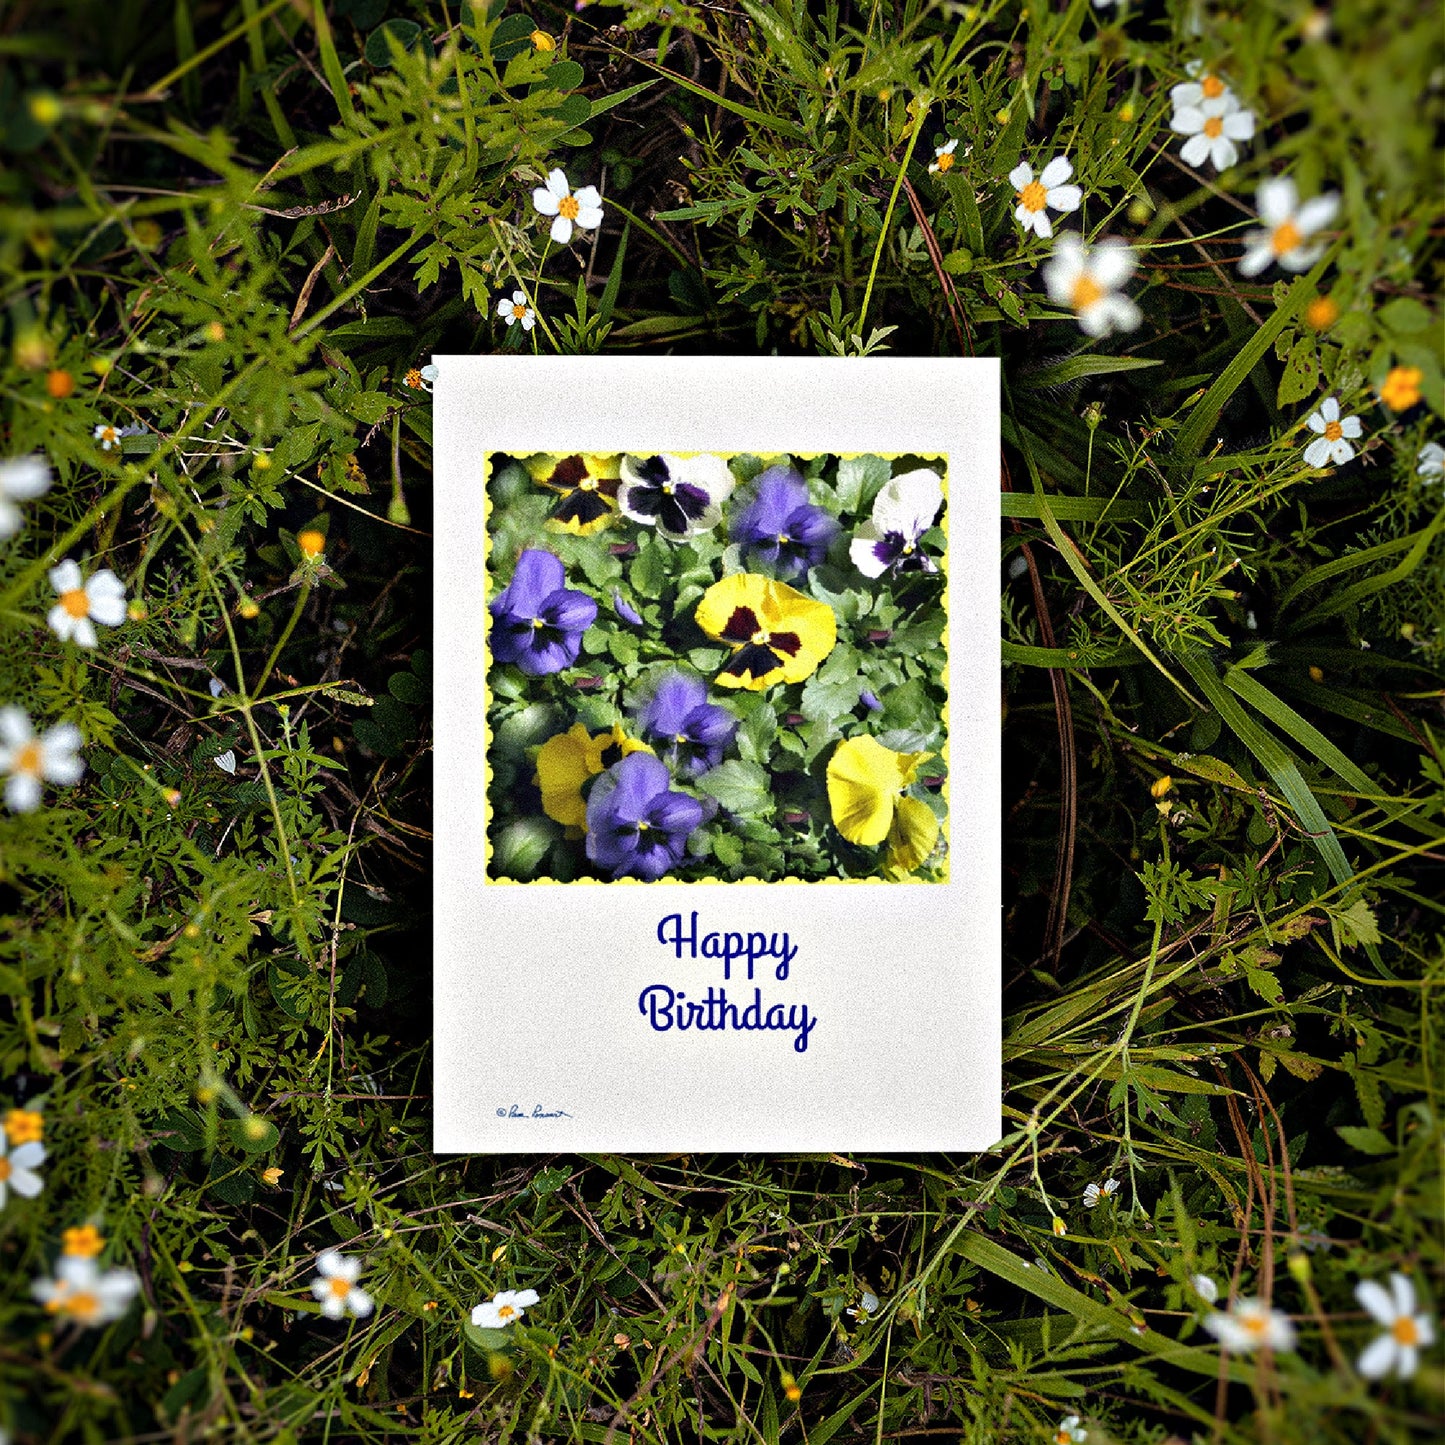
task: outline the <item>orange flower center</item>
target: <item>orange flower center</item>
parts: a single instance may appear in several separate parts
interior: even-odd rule
[[[1341,422],[1336,421],[1331,421],[1326,424],[1323,435],[1328,440],[1332,442],[1340,439],[1343,434]]]
[[[1399,1345],[1406,1347],[1416,1347],[1420,1342],[1420,1333],[1417,1321],[1412,1317],[1407,1316],[1397,1319],[1391,1327],[1390,1334]]]
[[[1039,181],[1032,181],[1017,193],[1021,205],[1029,211],[1036,212],[1044,209],[1047,203],[1046,190]]]
[[[1252,1313],[1241,1318],[1240,1322],[1247,1333],[1256,1336],[1262,1336],[1267,1332],[1269,1325],[1269,1317],[1262,1313]]]
[[[1203,128],[1203,133],[1211,139],[1220,137],[1223,132],[1223,118],[1218,116],[1211,116],[1206,119]]]
[[[951,152],[937,153],[936,160],[936,167],[939,172],[946,172],[952,168],[955,162],[955,157]]]
[[[1089,275],[1082,273],[1074,283],[1071,293],[1070,302],[1076,312],[1081,313],[1101,301],[1105,294],[1104,288]]]
[[[498,1307],[498,1317],[503,1320],[508,1320],[516,1314],[516,1310],[511,1304],[504,1304]],[[639,823],[639,829],[646,829],[648,825],[644,821]]]
[[[1225,85],[1220,78],[1212,74],[1206,74],[1201,83],[1201,90],[1204,97],[1210,99],[1218,98],[1225,91]]]
[[[63,1312],[82,1321],[91,1321],[98,1317],[100,1312],[100,1301],[95,1295],[82,1291],[69,1295],[58,1303],[58,1308]]]
[[[328,1289],[334,1297],[344,1300],[349,1294],[352,1287],[350,1281],[339,1277],[334,1277],[328,1280]]]
[[[404,378],[404,384],[410,388],[415,389],[421,389],[422,385],[422,380],[419,369],[413,368],[407,371]]]
[[[1293,220],[1286,220],[1274,229],[1271,238],[1271,247],[1275,255],[1282,255],[1299,247],[1303,240],[1303,236]]]
[[[66,591],[60,594],[58,600],[59,604],[68,615],[76,619],[81,619],[89,616],[89,602],[83,587]]]
[[[114,427],[108,426],[103,429],[100,440],[104,443],[114,443],[117,439],[117,432]]]
[[[570,221],[575,221],[579,213],[579,204],[575,197],[570,195],[559,199],[558,206],[559,215]]]
[[[12,1172],[12,1167],[8,1159],[0,1159],[0,1183],[4,1183],[9,1179]]]
[[[524,304],[514,303],[512,306],[512,313],[514,318],[518,320],[525,319],[527,312],[527,306]]]
[[[16,752],[12,764],[12,771],[17,774],[24,774],[39,777],[42,766],[42,753],[38,742],[32,741],[20,746]],[[1,1180],[7,1176],[0,1176]]]

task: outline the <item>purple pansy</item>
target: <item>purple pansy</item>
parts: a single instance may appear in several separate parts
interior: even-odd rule
[[[811,503],[806,482],[795,468],[781,463],[765,470],[758,479],[750,501],[732,520],[732,538],[753,556],[771,562],[780,578],[790,577],[820,564],[841,528],[835,519],[823,509]]]
[[[665,764],[652,754],[637,751],[620,760],[598,778],[588,797],[586,852],[589,859],[614,880],[627,877],[654,882],[682,861],[688,838],[704,819],[704,807],[695,799],[670,789],[671,777]]]
[[[706,702],[707,688],[701,679],[679,672],[672,672],[663,677],[635,714],[641,732],[683,776],[695,777],[717,765],[739,726],[738,720],[725,708]]]
[[[633,606],[625,600],[619,592],[613,591],[613,607],[616,614],[623,622],[631,626],[642,626],[643,618]]]
[[[866,709],[871,712],[881,711],[883,706],[875,693],[870,689],[865,688],[861,691],[859,700]]]
[[[565,567],[555,554],[541,549],[527,549],[520,554],[510,583],[489,605],[494,619],[490,644],[496,661],[515,663],[522,672],[534,676],[555,673],[577,661],[582,634],[596,620],[597,602],[582,592],[565,588]]]

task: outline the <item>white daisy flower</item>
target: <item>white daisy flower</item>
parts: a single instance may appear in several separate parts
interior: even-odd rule
[[[1289,271],[1306,271],[1324,251],[1323,243],[1308,244],[1309,237],[1333,221],[1339,206],[1339,197],[1335,192],[1322,195],[1300,204],[1294,181],[1286,176],[1264,181],[1256,192],[1257,213],[1267,229],[1250,231],[1244,236],[1245,252],[1237,266],[1244,276],[1256,276],[1275,261]]]
[[[1033,230],[1040,238],[1049,239],[1054,232],[1045,207],[1062,213],[1077,210],[1082,200],[1082,191],[1078,186],[1066,184],[1073,172],[1072,164],[1065,156],[1057,156],[1050,161],[1036,180],[1032,167],[1022,160],[1008,175],[1009,182],[1015,189],[1018,202],[1014,215],[1026,232]]]
[[[1083,1193],[1083,1202],[1087,1208],[1093,1209],[1101,1200],[1113,1195],[1120,1187],[1118,1179],[1110,1178],[1099,1184],[1091,1183],[1087,1185]]]
[[[959,141],[955,138],[951,138],[943,144],[935,148],[935,160],[927,166],[929,174],[946,173],[956,164],[954,154]]]
[[[23,1143],[7,1153],[7,1144],[0,1138],[0,1210],[5,1206],[10,1188],[24,1198],[34,1198],[42,1191],[43,1181],[35,1171],[46,1159],[46,1150],[42,1143],[34,1140]]]
[[[139,1289],[139,1278],[129,1269],[113,1269],[102,1272],[93,1257],[66,1256],[57,1261],[55,1277],[37,1279],[32,1284],[32,1294],[49,1313],[88,1327],[99,1326],[122,1318]]]
[[[114,449],[119,449],[125,429],[117,427],[111,424],[97,424],[94,429],[93,436],[100,444],[102,450],[108,451]]]
[[[1417,1370],[1420,1350],[1432,1344],[1435,1336],[1433,1323],[1427,1314],[1418,1311],[1414,1285],[1409,1277],[1398,1272],[1391,1272],[1389,1292],[1377,1281],[1363,1280],[1356,1285],[1355,1293],[1359,1303],[1386,1329],[1361,1353],[1356,1368],[1366,1379],[1377,1380],[1393,1372],[1401,1378],[1410,1378]]]
[[[1141,313],[1133,301],[1116,291],[1136,268],[1133,253],[1124,241],[1109,238],[1089,247],[1073,232],[1059,236],[1052,255],[1043,267],[1044,282],[1051,301],[1074,310],[1082,330],[1091,337],[1102,337],[1114,330],[1132,330],[1140,324]]]
[[[321,1303],[321,1311],[328,1319],[339,1319],[348,1312],[359,1319],[369,1316],[374,1308],[372,1297],[355,1284],[362,1271],[362,1261],[345,1255],[334,1249],[327,1249],[317,1255],[318,1276],[311,1283],[312,1293]]]
[[[403,383],[410,389],[431,392],[438,375],[438,370],[435,364],[429,364],[419,368],[411,368],[404,374]]]
[[[721,519],[721,503],[729,496],[736,482],[726,462],[719,456],[708,454],[685,458],[673,455],[625,456],[620,465],[619,508],[624,515],[643,525],[655,525],[661,534],[675,541],[712,529]]]
[[[9,775],[4,794],[5,804],[14,812],[29,812],[38,807],[41,799],[41,783],[47,781],[63,785],[76,783],[84,771],[84,764],[78,753],[82,740],[79,730],[69,722],[56,725],[37,737],[25,712],[14,705],[0,708],[0,775]]]
[[[1189,137],[1181,148],[1180,155],[1185,164],[1198,168],[1207,158],[1218,172],[1236,164],[1239,157],[1238,144],[1251,140],[1254,134],[1255,118],[1252,112],[1242,108],[1234,95],[1227,90],[1222,95],[1201,100],[1197,105],[1182,106],[1175,111],[1170,124],[1174,132]]]
[[[1203,61],[1197,59],[1189,62],[1185,69],[1191,80],[1173,86],[1170,91],[1170,98],[1175,110],[1197,107],[1204,101],[1217,100],[1231,94],[1229,87],[1221,77],[1205,69]]]
[[[848,1307],[845,1312],[861,1322],[876,1313],[880,1306],[879,1297],[871,1291],[864,1290],[856,1307]]]
[[[47,624],[62,641],[73,641],[83,647],[93,648],[98,643],[94,623],[112,627],[120,625],[126,619],[125,586],[110,569],[100,569],[87,581],[83,581],[80,567],[72,559],[65,559],[47,574],[59,598],[47,615]]]
[[[39,453],[0,461],[0,540],[7,539],[19,531],[23,521],[23,513],[15,502],[33,500],[46,492],[52,480],[47,459]]]
[[[916,469],[893,478],[883,486],[875,498],[870,519],[858,527],[848,553],[855,566],[867,577],[876,578],[888,571],[937,571],[937,563],[918,549],[919,540],[931,528],[943,502],[943,487],[938,473],[930,469]]]
[[[1422,477],[1431,478],[1439,478],[1445,475],[1445,446],[1435,442],[1427,442],[1422,446],[1417,458],[1417,474]]]
[[[1053,1445],[1080,1445],[1088,1439],[1087,1432],[1082,1426],[1080,1416],[1071,1414],[1062,1419],[1053,1439]]]
[[[1226,1312],[1214,1312],[1204,1319],[1204,1328],[1232,1353],[1246,1353],[1261,1348],[1282,1351],[1293,1350],[1295,1343],[1294,1326],[1287,1315],[1254,1298],[1242,1298],[1235,1301]]]
[[[1218,1298],[1218,1288],[1215,1282],[1209,1276],[1202,1274],[1195,1274],[1190,1277],[1190,1282],[1196,1294],[1208,1304],[1214,1304]]]
[[[477,1304],[473,1309],[470,1317],[473,1325],[480,1328],[501,1329],[519,1320],[527,1308],[539,1302],[539,1295],[535,1290],[527,1289],[519,1291],[500,1291],[491,1300]]]
[[[596,186],[585,186],[573,194],[564,172],[554,168],[547,177],[545,186],[533,189],[533,204],[540,214],[554,218],[550,230],[551,239],[560,246],[570,243],[574,226],[585,231],[599,227],[603,217],[601,198]]]
[[[524,331],[529,331],[534,327],[536,319],[534,310],[528,301],[524,292],[519,289],[513,292],[510,299],[500,298],[496,315],[505,321],[508,328],[519,321]]]
[[[1308,466],[1320,468],[1328,464],[1341,465],[1354,458],[1355,451],[1350,441],[1361,436],[1362,426],[1358,417],[1341,417],[1339,402],[1335,397],[1328,397],[1321,403],[1320,408],[1306,419],[1306,426],[1317,434],[1316,439],[1309,443],[1304,452],[1304,459]]]

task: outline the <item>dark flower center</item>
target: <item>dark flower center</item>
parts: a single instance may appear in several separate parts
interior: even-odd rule
[[[751,608],[737,607],[720,635],[725,639],[739,645],[721,672],[738,676],[750,675],[756,679],[761,679],[783,667],[784,656],[795,656],[801,646],[801,638],[794,632],[771,632],[762,625]]]

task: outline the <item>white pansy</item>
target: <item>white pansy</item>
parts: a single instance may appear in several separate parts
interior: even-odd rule
[[[1417,474],[1422,477],[1431,478],[1439,478],[1445,475],[1445,446],[1435,442],[1426,442],[1417,455]]]
[[[1185,164],[1198,167],[1207,159],[1218,172],[1235,165],[1239,157],[1238,145],[1254,138],[1255,118],[1252,112],[1242,108],[1233,93],[1226,91],[1217,97],[1202,99],[1195,105],[1182,106],[1175,111],[1170,123],[1172,131],[1188,137],[1179,153]]]
[[[35,499],[47,491],[52,480],[47,460],[40,453],[0,461],[0,540],[7,539],[19,531],[23,521],[23,513],[16,503]]]
[[[1295,1329],[1288,1316],[1256,1298],[1242,1298],[1235,1301],[1226,1312],[1214,1312],[1204,1319],[1204,1328],[1218,1340],[1225,1349],[1235,1353],[1246,1353],[1262,1348],[1278,1351],[1293,1350],[1295,1343]]]
[[[1080,1415],[1070,1414],[1062,1419],[1053,1439],[1053,1445],[1082,1445],[1088,1438],[1087,1431],[1082,1427]]]
[[[1202,1274],[1193,1274],[1190,1279],[1190,1283],[1197,1295],[1207,1303],[1212,1304],[1218,1300],[1218,1288],[1215,1282],[1209,1276]]]
[[[73,641],[81,646],[91,648],[97,644],[94,622],[111,627],[120,625],[126,619],[125,586],[110,569],[101,569],[84,581],[78,565],[72,559],[66,559],[49,571],[49,579],[58,599],[47,615],[47,624],[62,641]]]
[[[500,1291],[491,1300],[480,1303],[472,1309],[470,1318],[473,1325],[480,1328],[501,1329],[520,1319],[526,1308],[537,1303],[540,1297],[535,1290],[527,1289],[519,1291]]]
[[[1333,221],[1339,209],[1339,196],[1332,192],[1300,204],[1295,184],[1288,176],[1265,180],[1256,191],[1257,214],[1267,229],[1250,231],[1244,236],[1245,252],[1239,263],[1239,271],[1246,276],[1255,276],[1276,261],[1287,270],[1299,272],[1308,269],[1324,252],[1323,242],[1310,243],[1310,237]]]
[[[625,455],[620,464],[619,508],[625,516],[643,525],[655,526],[661,534],[676,542],[714,528],[722,518],[722,504],[732,492],[736,480],[724,459],[711,453],[688,457],[669,454],[646,456]]]
[[[1018,203],[1014,216],[1027,232],[1031,230],[1041,238],[1048,239],[1054,232],[1045,208],[1064,213],[1077,210],[1082,200],[1082,191],[1077,185],[1065,184],[1073,174],[1072,163],[1064,156],[1058,156],[1050,160],[1036,179],[1030,164],[1022,161],[1010,172],[1008,178],[1015,190]]]
[[[1435,1336],[1433,1321],[1418,1307],[1413,1281],[1403,1273],[1391,1272],[1389,1291],[1376,1281],[1362,1280],[1356,1285],[1355,1294],[1359,1302],[1385,1330],[1360,1355],[1356,1366],[1360,1374],[1371,1381],[1393,1373],[1402,1378],[1410,1378],[1418,1369],[1419,1352],[1433,1343]]]
[[[311,1283],[312,1293],[321,1303],[321,1312],[330,1319],[339,1319],[348,1313],[359,1318],[369,1317],[374,1307],[372,1297],[356,1285],[362,1270],[361,1261],[344,1255],[335,1249],[326,1249],[317,1256],[318,1275]]]
[[[1120,1187],[1118,1179],[1110,1178],[1099,1184],[1091,1183],[1087,1185],[1083,1193],[1083,1202],[1087,1208],[1093,1209],[1101,1200],[1113,1195]]]
[[[64,1256],[57,1262],[55,1277],[36,1279],[32,1285],[32,1295],[53,1315],[90,1327],[106,1324],[122,1317],[139,1290],[139,1281],[134,1272],[126,1269],[113,1269],[102,1272],[93,1257]]]
[[[574,226],[583,230],[593,230],[601,224],[603,212],[600,194],[595,186],[586,186],[573,193],[563,170],[553,169],[547,177],[545,186],[534,189],[532,199],[539,214],[553,218],[550,232],[551,240],[560,245],[567,245],[571,240]]]
[[[524,292],[519,289],[513,292],[510,300],[502,297],[499,301],[496,314],[509,327],[516,323],[520,323],[524,331],[529,331],[534,327],[536,319],[535,313]]]
[[[1306,419],[1307,428],[1318,435],[1305,447],[1304,458],[1307,465],[1318,468],[1331,464],[1342,465],[1354,457],[1355,451],[1350,441],[1361,437],[1362,427],[1358,416],[1342,417],[1338,399],[1329,396],[1321,403],[1320,408]]]
[[[34,1140],[22,1143],[7,1153],[5,1141],[0,1137],[0,1209],[4,1208],[11,1189],[24,1198],[35,1198],[41,1191],[44,1184],[41,1178],[35,1171],[46,1159],[46,1150],[42,1143]]]
[[[1135,270],[1134,253],[1122,240],[1106,239],[1091,247],[1071,232],[1060,236],[1053,253],[1043,267],[1043,277],[1050,299],[1056,304],[1069,307],[1075,312],[1082,330],[1091,337],[1104,337],[1114,330],[1132,330],[1138,326],[1142,315],[1133,301],[1117,290]]]
[[[929,164],[927,169],[930,174],[946,173],[956,164],[954,155],[958,142],[956,138],[951,138],[943,144],[935,148],[935,160]]]
[[[72,724],[62,722],[37,737],[26,713],[17,706],[0,706],[0,775],[8,775],[4,795],[6,805],[15,812],[30,812],[39,806],[43,781],[66,785],[74,784],[84,772],[84,764],[78,753],[82,740],[79,730]]]
[[[854,564],[866,577],[877,578],[888,570],[937,572],[937,564],[918,548],[919,541],[932,526],[944,500],[942,481],[937,471],[924,468],[902,473],[885,484],[875,498],[870,519],[856,530],[848,552]]]

